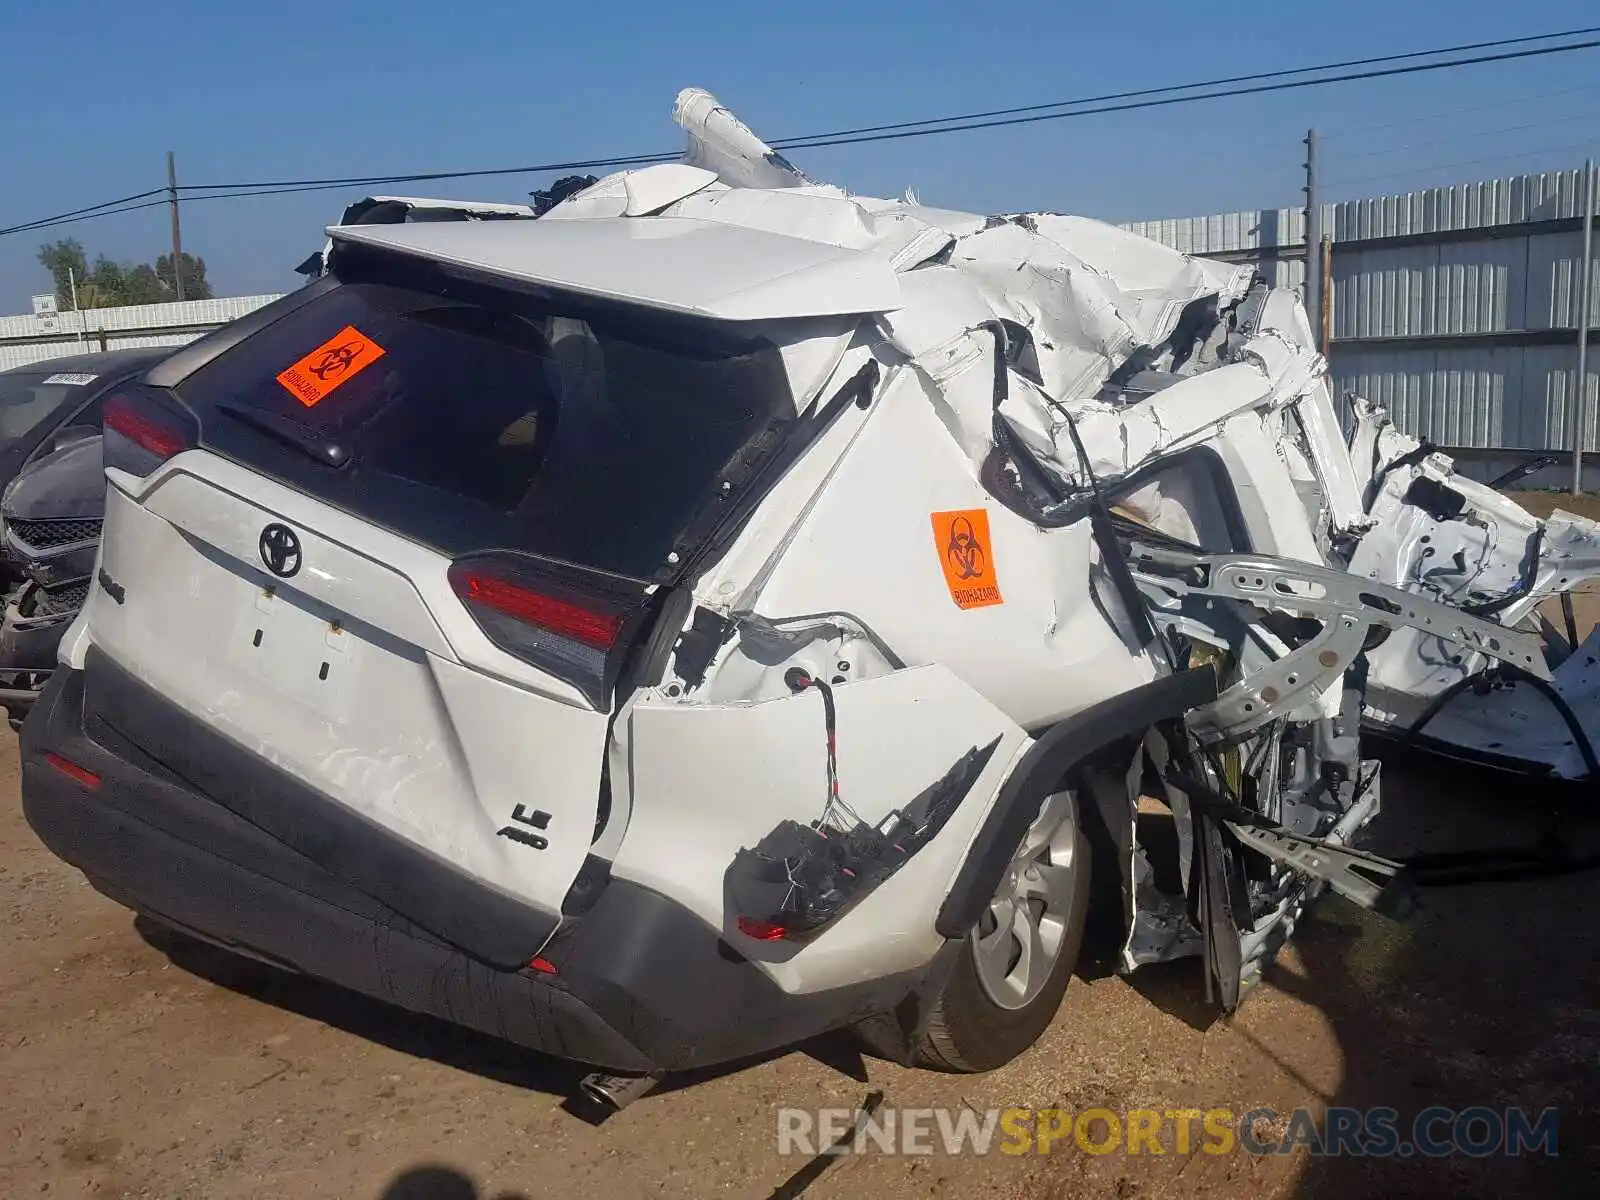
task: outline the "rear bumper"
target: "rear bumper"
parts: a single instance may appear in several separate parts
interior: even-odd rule
[[[721,941],[716,932],[681,907],[646,889],[613,879],[582,918],[569,919],[542,952],[558,974],[498,968],[452,945],[171,774],[91,719],[86,732],[84,672],[61,670],[51,679],[22,731],[22,797],[27,820],[44,843],[116,902],[216,942],[419,1013],[426,1013],[558,1056],[629,1073],[702,1067],[782,1047],[818,1033],[889,1011],[925,986],[936,970],[823,993],[792,997]],[[93,787],[53,766],[46,755],[57,755],[100,777]]]

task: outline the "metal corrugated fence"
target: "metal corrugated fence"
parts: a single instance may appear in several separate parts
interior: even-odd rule
[[[92,344],[81,346],[74,342],[64,346],[58,343],[42,344],[20,343],[0,346],[0,370],[6,370],[76,354],[97,352],[102,348],[97,338]],[[199,331],[170,334],[149,334],[126,336],[108,336],[104,349],[113,350],[163,346],[182,346],[202,335]]]
[[[1519,176],[1325,205],[1323,225],[1333,239],[1330,354],[1336,385],[1388,406],[1402,429],[1453,447],[1570,449],[1581,258],[1582,171],[1572,170]],[[0,317],[0,369],[100,348],[182,344],[277,298],[253,296],[61,313],[56,332],[47,335],[36,316]],[[1187,253],[1253,258],[1274,285],[1303,288],[1304,212],[1286,208],[1128,223],[1127,228]],[[1597,448],[1596,410],[1600,408],[1600,353],[1591,356],[1586,446]],[[1600,314],[1600,271],[1595,271],[1591,311]]]
[[[32,314],[0,317],[0,370],[87,352],[156,346],[179,346],[272,302],[278,295],[261,295],[60,312],[48,321]]]
[[[1577,169],[1513,177],[1325,205],[1323,225],[1333,239],[1330,356],[1336,385],[1388,406],[1402,429],[1450,447],[1570,449],[1582,248],[1579,226],[1583,198],[1583,172]],[[1259,258],[1263,272],[1279,286],[1303,286],[1304,213],[1278,209],[1131,223],[1125,227],[1189,253]],[[1600,407],[1600,355],[1590,353],[1585,445],[1597,449],[1596,409]],[[1600,318],[1600,275],[1592,271],[1591,312]]]
[[[1338,393],[1354,392],[1386,407],[1401,428],[1446,447],[1548,449],[1569,449],[1575,382],[1575,349],[1567,346],[1506,346],[1443,350],[1335,351],[1331,364]],[[1589,402],[1585,424],[1585,448],[1597,446],[1596,399],[1600,392],[1600,370],[1588,368]]]
[[[58,314],[59,334],[75,338],[80,329],[86,332],[146,330],[162,327],[189,326],[220,326],[277,299],[278,295],[259,295],[67,311]],[[33,314],[0,317],[0,339],[34,339],[42,336],[41,319]]]

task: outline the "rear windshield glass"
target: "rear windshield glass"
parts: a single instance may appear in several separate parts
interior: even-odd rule
[[[52,373],[45,372],[37,374],[0,375],[0,443],[8,443],[24,437],[83,389],[78,385],[44,382]]]
[[[729,333],[706,322],[672,320],[627,306],[594,306],[572,297],[523,295],[431,277],[397,279],[394,267],[363,272],[269,325],[177,385],[177,393],[199,416],[206,445],[450,553],[508,547],[639,578],[659,576],[684,533],[719,492],[725,468],[775,422],[794,414],[780,351],[767,340]],[[321,463],[284,431],[308,445],[337,446],[350,460],[338,470]]]

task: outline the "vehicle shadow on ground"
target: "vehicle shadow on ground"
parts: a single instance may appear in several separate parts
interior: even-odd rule
[[[1600,1170],[1600,869],[1517,881],[1423,887],[1418,911],[1405,922],[1393,922],[1331,895],[1313,905],[1294,936],[1293,952],[1265,971],[1265,986],[1314,1008],[1329,1025],[1342,1060],[1336,1088],[1304,1058],[1315,1045],[1274,1042],[1248,1032],[1249,1020],[1229,1022],[1206,996],[1202,972],[1194,958],[1144,967],[1127,981],[1150,1005],[1200,1031],[1225,1022],[1307,1098],[1320,1132],[1327,1132],[1325,1107],[1394,1108],[1397,1140],[1410,1143],[1417,1115],[1436,1105],[1453,1110],[1522,1108],[1533,1123],[1550,1107],[1558,1109],[1558,1153],[1509,1156],[1497,1145],[1479,1158],[1459,1151],[1444,1157],[1325,1155],[1294,1149],[1290,1194],[1304,1200],[1346,1200],[1364,1196],[1469,1197],[1593,1195]],[[1385,766],[1383,806],[1362,845],[1394,859],[1483,848],[1532,849],[1549,833],[1555,808],[1563,809],[1562,840],[1575,860],[1600,852],[1600,788],[1581,793],[1536,780],[1503,778],[1416,757]],[[1101,943],[1086,955],[1084,975],[1103,974],[1114,946]],[[1449,1138],[1450,1120],[1427,1131]]]
[[[1158,1010],[1203,1033],[1220,1019],[1220,1011],[1215,1001],[1206,995],[1204,972],[1199,958],[1187,957],[1169,962],[1144,965],[1128,978],[1129,985]]]
[[[141,916],[134,919],[138,936],[185,972],[225,989],[330,1026],[415,1057],[425,1058],[505,1084],[560,1096],[573,1095],[586,1069],[429,1016],[414,1014],[353,992],[236,955]]]
[[[1400,1141],[1410,1142],[1416,1114],[1430,1107],[1524,1109],[1533,1120],[1547,1107],[1559,1109],[1559,1157],[1534,1152],[1511,1158],[1497,1147],[1483,1156],[1305,1156],[1294,1194],[1307,1200],[1346,1200],[1353,1195],[1486,1196],[1593,1194],[1600,1147],[1600,871],[1520,881],[1423,888],[1419,912],[1397,924],[1331,896],[1317,904],[1296,937],[1301,974],[1280,963],[1267,971],[1269,985],[1316,1007],[1331,1024],[1344,1059],[1341,1084],[1325,1102],[1330,1106],[1395,1108]],[[1368,848],[1392,857],[1483,847],[1529,847],[1549,828],[1553,787],[1535,781],[1499,779],[1414,758],[1385,768],[1384,811],[1371,827]],[[1564,839],[1579,854],[1600,846],[1599,798],[1592,791],[1564,824]],[[1448,1136],[1449,1122],[1431,1131]]]
[[[579,1084],[594,1068],[549,1056],[427,1015],[416,1014],[348,990],[237,955],[141,916],[133,922],[139,936],[178,968],[219,987],[330,1026],[413,1057],[424,1058],[504,1084],[563,1098],[567,1113],[590,1124],[600,1124],[614,1114],[581,1096]],[[866,1066],[856,1041],[845,1033],[824,1035],[798,1046],[711,1067],[673,1073],[661,1081],[652,1094],[662,1094],[694,1086],[794,1053],[804,1054],[858,1082],[867,1082]]]

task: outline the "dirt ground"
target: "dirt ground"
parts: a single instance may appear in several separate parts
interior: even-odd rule
[[[1588,493],[1574,497],[1563,491],[1536,491],[1514,490],[1505,494],[1539,519],[1547,517],[1557,508],[1592,519],[1600,519],[1600,494]]]
[[[166,935],[102,898],[37,843],[18,812],[14,742],[0,748],[0,908],[5,918],[0,1003],[0,1195],[94,1197],[500,1200],[585,1194],[615,1197],[857,1197],[988,1196],[1038,1200],[1085,1196],[1349,1197],[1363,1195],[1590,1195],[1600,1157],[1600,875],[1431,890],[1410,923],[1394,924],[1328,898],[1233,1020],[1210,1021],[1194,963],[1171,964],[1132,984],[1086,964],[1042,1044],[1009,1067],[982,1077],[948,1077],[857,1058],[841,1038],[736,1070],[677,1080],[598,1127],[563,1109],[577,1074],[559,1063]],[[1048,1156],[892,1156],[875,1151],[816,1162],[777,1154],[777,1108],[855,1107],[880,1089],[886,1106],[1179,1108],[1392,1105],[1403,1120],[1426,1105],[1560,1108],[1559,1157],[1375,1160],[1189,1153],[1087,1156],[1065,1141]],[[1526,787],[1473,786],[1437,771],[1393,768],[1372,843],[1392,854],[1535,838],[1549,807]],[[1600,828],[1574,819],[1568,836],[1576,844],[1600,846]]]
[[[741,1068],[676,1080],[598,1127],[566,1111],[579,1073],[563,1064],[170,936],[107,901],[39,845],[19,814],[15,741],[0,744],[0,1137],[0,1196],[497,1200],[546,1196],[832,1198],[989,1197],[1278,1197],[1592,1195],[1600,1149],[1600,873],[1430,890],[1411,921],[1395,925],[1330,897],[1313,910],[1294,943],[1232,1020],[1211,1020],[1195,963],[1177,963],[1125,981],[1086,961],[1045,1039],[1018,1062],[984,1077],[941,1076],[861,1059],[841,1037]],[[1291,1155],[1085,1154],[1066,1140],[1047,1155],[893,1156],[876,1151],[820,1160],[777,1153],[777,1109],[855,1107],[880,1090],[886,1106],[1232,1109],[1391,1105],[1405,1122],[1425,1106],[1559,1108],[1559,1156],[1379,1160]],[[1475,780],[1418,763],[1392,765],[1369,845],[1391,855],[1537,839],[1556,794],[1521,781]],[[1565,835],[1579,849],[1600,850],[1600,825],[1582,811],[1595,797],[1578,798]]]

